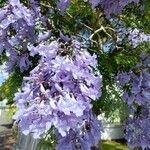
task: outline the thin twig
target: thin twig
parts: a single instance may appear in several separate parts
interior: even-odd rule
[[[89,26],[84,23],[80,22],[76,22],[82,25],[88,29],[92,31],[94,30]],[[74,19],[74,18],[70,13],[66,11],[66,13],[70,18]]]
[[[116,30],[112,28],[107,26],[108,27],[105,27],[106,30],[110,30],[116,33]]]
[[[97,41],[93,40],[88,38],[88,39],[83,36],[79,35],[81,34],[76,34],[76,36],[77,36],[84,39],[84,40],[94,42],[92,43],[98,44]]]
[[[87,25],[81,22],[77,22],[80,24],[92,31],[93,31],[93,29]],[[55,8],[49,5],[43,4],[45,3],[40,3],[40,5],[41,5],[48,8],[53,8],[53,9]],[[66,11],[67,16],[73,19],[75,18],[70,14],[70,13]]]
[[[41,5],[48,8],[53,8],[53,9],[55,8],[50,5],[44,4],[45,3],[40,3],[40,5]]]
[[[101,26],[100,28],[95,31],[94,32],[90,37],[90,39],[93,39],[94,36],[101,31],[104,31],[106,35],[110,36],[108,37],[113,37],[106,31],[105,27]]]

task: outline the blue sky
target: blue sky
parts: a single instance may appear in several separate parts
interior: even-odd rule
[[[5,81],[5,77],[4,77],[0,75],[0,85]]]
[[[4,67],[6,66],[2,65],[4,66],[0,66],[0,85],[5,81],[8,76],[8,74],[4,71]]]

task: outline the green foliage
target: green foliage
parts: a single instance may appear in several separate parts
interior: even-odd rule
[[[135,4],[134,8],[132,5],[134,4],[129,5],[122,16],[122,18],[126,25],[127,26],[134,28],[138,28],[147,33],[150,33],[150,1],[148,0],[141,0],[140,5],[136,6]]]
[[[104,113],[105,117],[111,122],[116,122],[117,119],[117,122],[123,122],[127,116],[128,115],[128,111],[126,103],[121,99],[121,94],[122,94],[120,90],[120,89],[117,88],[117,86],[112,84],[113,85],[108,85],[108,84],[109,83],[104,83],[103,89],[102,87],[103,92],[102,90],[102,95],[100,99],[96,102],[95,101],[93,105],[94,109],[93,110],[95,111],[97,115],[103,113]],[[104,85],[106,84],[107,84],[106,86]],[[104,82],[106,82],[105,80]]]
[[[37,146],[37,150],[55,150],[56,142],[56,137],[53,132],[53,129],[50,129],[42,139],[41,138]]]
[[[0,94],[1,99],[6,99],[4,98],[8,99],[8,103],[10,104],[13,103],[14,94],[18,91],[18,87],[19,89],[22,83],[22,80],[23,76],[17,69],[11,74],[10,74],[8,79],[4,82],[0,88],[0,92],[1,96]]]
[[[105,54],[98,53],[98,59],[99,69],[102,75],[103,79],[102,95],[99,100],[94,102],[93,105],[93,109],[97,115],[103,113],[105,113],[105,117],[111,119],[112,123],[114,121],[116,117],[122,122],[127,116],[128,115],[128,111],[126,103],[121,99],[121,94],[122,94],[119,88],[117,88],[116,81],[114,78],[116,74],[120,71],[123,71],[128,70],[134,66],[139,60],[139,54],[142,52],[139,50],[132,50],[131,47],[127,47],[127,48],[119,50],[116,49],[113,53],[103,53]]]
[[[128,148],[127,147],[125,144],[113,141],[104,141],[103,140],[102,145],[103,150],[131,150]]]
[[[5,4],[7,0],[0,0],[0,7],[1,7]]]

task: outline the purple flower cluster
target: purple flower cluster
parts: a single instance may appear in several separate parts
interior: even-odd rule
[[[140,32],[140,30],[136,29],[131,30],[133,29],[128,29],[128,31],[127,31],[129,35],[128,37],[133,47],[136,48],[140,43],[144,42],[148,42],[149,41],[150,43],[150,34],[145,34],[144,32]]]
[[[91,5],[91,6],[93,9],[98,6],[101,6],[103,9],[104,13],[106,16],[107,17],[111,17],[109,16],[113,14],[117,15],[121,13],[124,8],[124,7],[133,2],[137,4],[139,3],[139,0],[88,0],[88,1]],[[57,4],[57,8],[60,9],[61,13],[64,14],[65,10],[69,7],[70,3],[70,0],[60,0]]]
[[[147,149],[148,150],[150,147],[150,106],[148,107],[147,105],[146,107],[142,106],[141,111],[139,116],[133,117],[132,116],[128,118],[127,122],[126,123],[126,131],[125,138],[127,139],[129,147],[134,148],[140,148],[140,146],[143,150]]]
[[[138,104],[139,105],[144,105],[150,102],[150,83],[150,74],[149,70],[150,58],[145,54],[141,54],[141,62],[139,63],[133,68],[128,72],[119,73],[118,76],[119,84],[124,87],[125,87],[125,91],[126,91],[123,95],[123,99],[125,99],[127,101],[128,105],[132,105],[134,102]]]
[[[24,69],[28,69],[31,64],[28,53],[24,50],[26,50],[26,46],[27,40],[33,41],[35,36],[35,33],[33,29],[35,25],[35,17],[33,11],[22,5],[19,0],[9,0],[9,4],[2,8],[1,8],[0,12],[4,12],[2,13],[0,13],[0,53],[1,55],[5,48],[6,49],[7,55],[12,57],[9,57],[8,68],[9,66],[8,71],[11,71],[14,66],[17,65],[18,65],[23,72]]]
[[[89,0],[90,5],[91,3],[92,8],[94,8],[98,6],[101,6],[103,9],[105,15],[107,15],[105,16],[109,18],[111,14],[112,16],[112,14],[116,15],[120,14],[124,8],[124,7],[133,2],[136,4],[140,3],[139,2],[139,0]]]
[[[113,14],[117,15],[121,13],[124,8],[124,7],[133,2],[137,4],[139,3],[139,0],[101,0],[100,3],[100,4],[102,7],[104,11],[104,15],[105,13],[106,17],[110,17],[111,14]]]
[[[20,70],[23,72],[24,70],[28,70],[32,63],[29,57],[28,47],[28,43],[32,43],[39,42],[45,39],[49,36],[51,36],[47,33],[38,35],[37,33],[36,35],[36,23],[41,16],[39,10],[37,6],[34,2],[33,0],[29,0],[32,2],[33,7],[30,9],[21,4],[19,0],[9,0],[8,4],[4,7],[0,9],[0,56],[6,49],[6,53],[9,58],[9,60],[7,63],[7,71],[10,73],[15,66],[19,66]]]
[[[84,115],[83,119],[84,121],[83,125],[80,129],[75,131],[71,129],[65,137],[59,136],[58,137],[58,143],[56,147],[57,150],[76,150],[80,149],[85,150],[91,150],[91,148],[98,148],[98,142],[99,144],[102,128],[99,122],[94,114],[90,111],[89,112],[85,112]]]
[[[113,44],[123,45],[121,44],[125,43],[125,41],[129,43],[133,48],[136,48],[141,44],[150,42],[150,34],[147,34],[141,31],[140,29],[136,28],[134,29],[126,27],[125,26],[121,20],[120,19],[112,18],[111,17],[110,21],[117,34],[117,40],[114,44],[114,40],[113,42],[112,38],[109,39],[104,43],[103,48],[105,52],[112,51],[115,49],[115,45]]]
[[[70,0],[60,0],[57,4],[57,8],[60,10],[63,15],[65,11],[70,5]]]
[[[149,102],[150,98],[149,100],[149,88],[150,84],[149,86],[150,75],[147,69],[142,69],[144,70],[139,70],[141,71],[139,75],[136,74],[132,71],[128,73],[123,73],[119,74],[120,81],[121,83],[119,84],[123,84],[126,83],[126,86],[130,86],[127,84],[131,84],[129,85],[131,86],[126,88],[131,88],[127,90],[123,95],[123,99],[125,99],[129,105],[132,105],[136,100],[136,103],[140,105],[144,105],[145,103]]]
[[[93,56],[85,49],[81,48],[82,44],[76,41],[73,41],[71,47],[62,48],[58,42],[54,41],[47,45],[38,45],[37,47],[33,47],[31,51],[33,56],[38,53],[41,57],[39,64],[31,71],[29,77],[24,78],[24,84],[21,92],[15,94],[15,98],[16,104],[19,110],[16,114],[15,118],[19,123],[19,125],[22,130],[24,134],[32,133],[35,138],[39,137],[49,130],[51,127],[55,127],[60,135],[58,142],[57,149],[69,149],[67,150],[73,149],[73,145],[75,146],[79,144],[83,147],[86,146],[85,150],[90,150],[90,146],[96,146],[100,138],[100,126],[94,115],[92,114],[91,109],[92,107],[91,102],[96,99],[100,97],[101,93],[101,77],[93,73],[93,68],[95,68],[97,64],[96,57],[94,54]],[[70,141],[68,145],[65,145],[66,141]],[[64,148],[62,147],[62,143],[64,143]],[[87,147],[85,144],[82,143],[87,143]]]
[[[124,87],[124,91],[123,98],[127,103],[129,107],[129,117],[126,123],[126,134],[125,136],[127,140],[130,147],[142,147],[143,149],[148,148],[150,148],[150,73],[149,69],[150,65],[150,57],[144,53],[142,54],[141,55],[141,62],[128,72],[120,73],[118,76],[119,83],[121,87]]]

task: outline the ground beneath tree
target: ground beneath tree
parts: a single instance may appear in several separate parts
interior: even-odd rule
[[[0,150],[12,150],[13,145],[15,142],[15,140],[12,129],[11,130],[11,126],[7,125],[3,126],[5,125],[0,125]]]
[[[6,115],[8,113],[6,112],[1,110],[0,113],[0,150],[12,150],[13,145],[15,142],[15,136],[13,136],[12,124],[12,120]]]
[[[1,114],[0,117],[0,150],[13,150],[13,144],[14,146],[16,139],[15,141],[16,136],[14,134],[12,127],[12,121],[10,119],[9,120],[5,114]],[[103,140],[102,145],[103,150],[129,150],[126,145],[124,141],[123,142],[121,141],[104,141]]]

